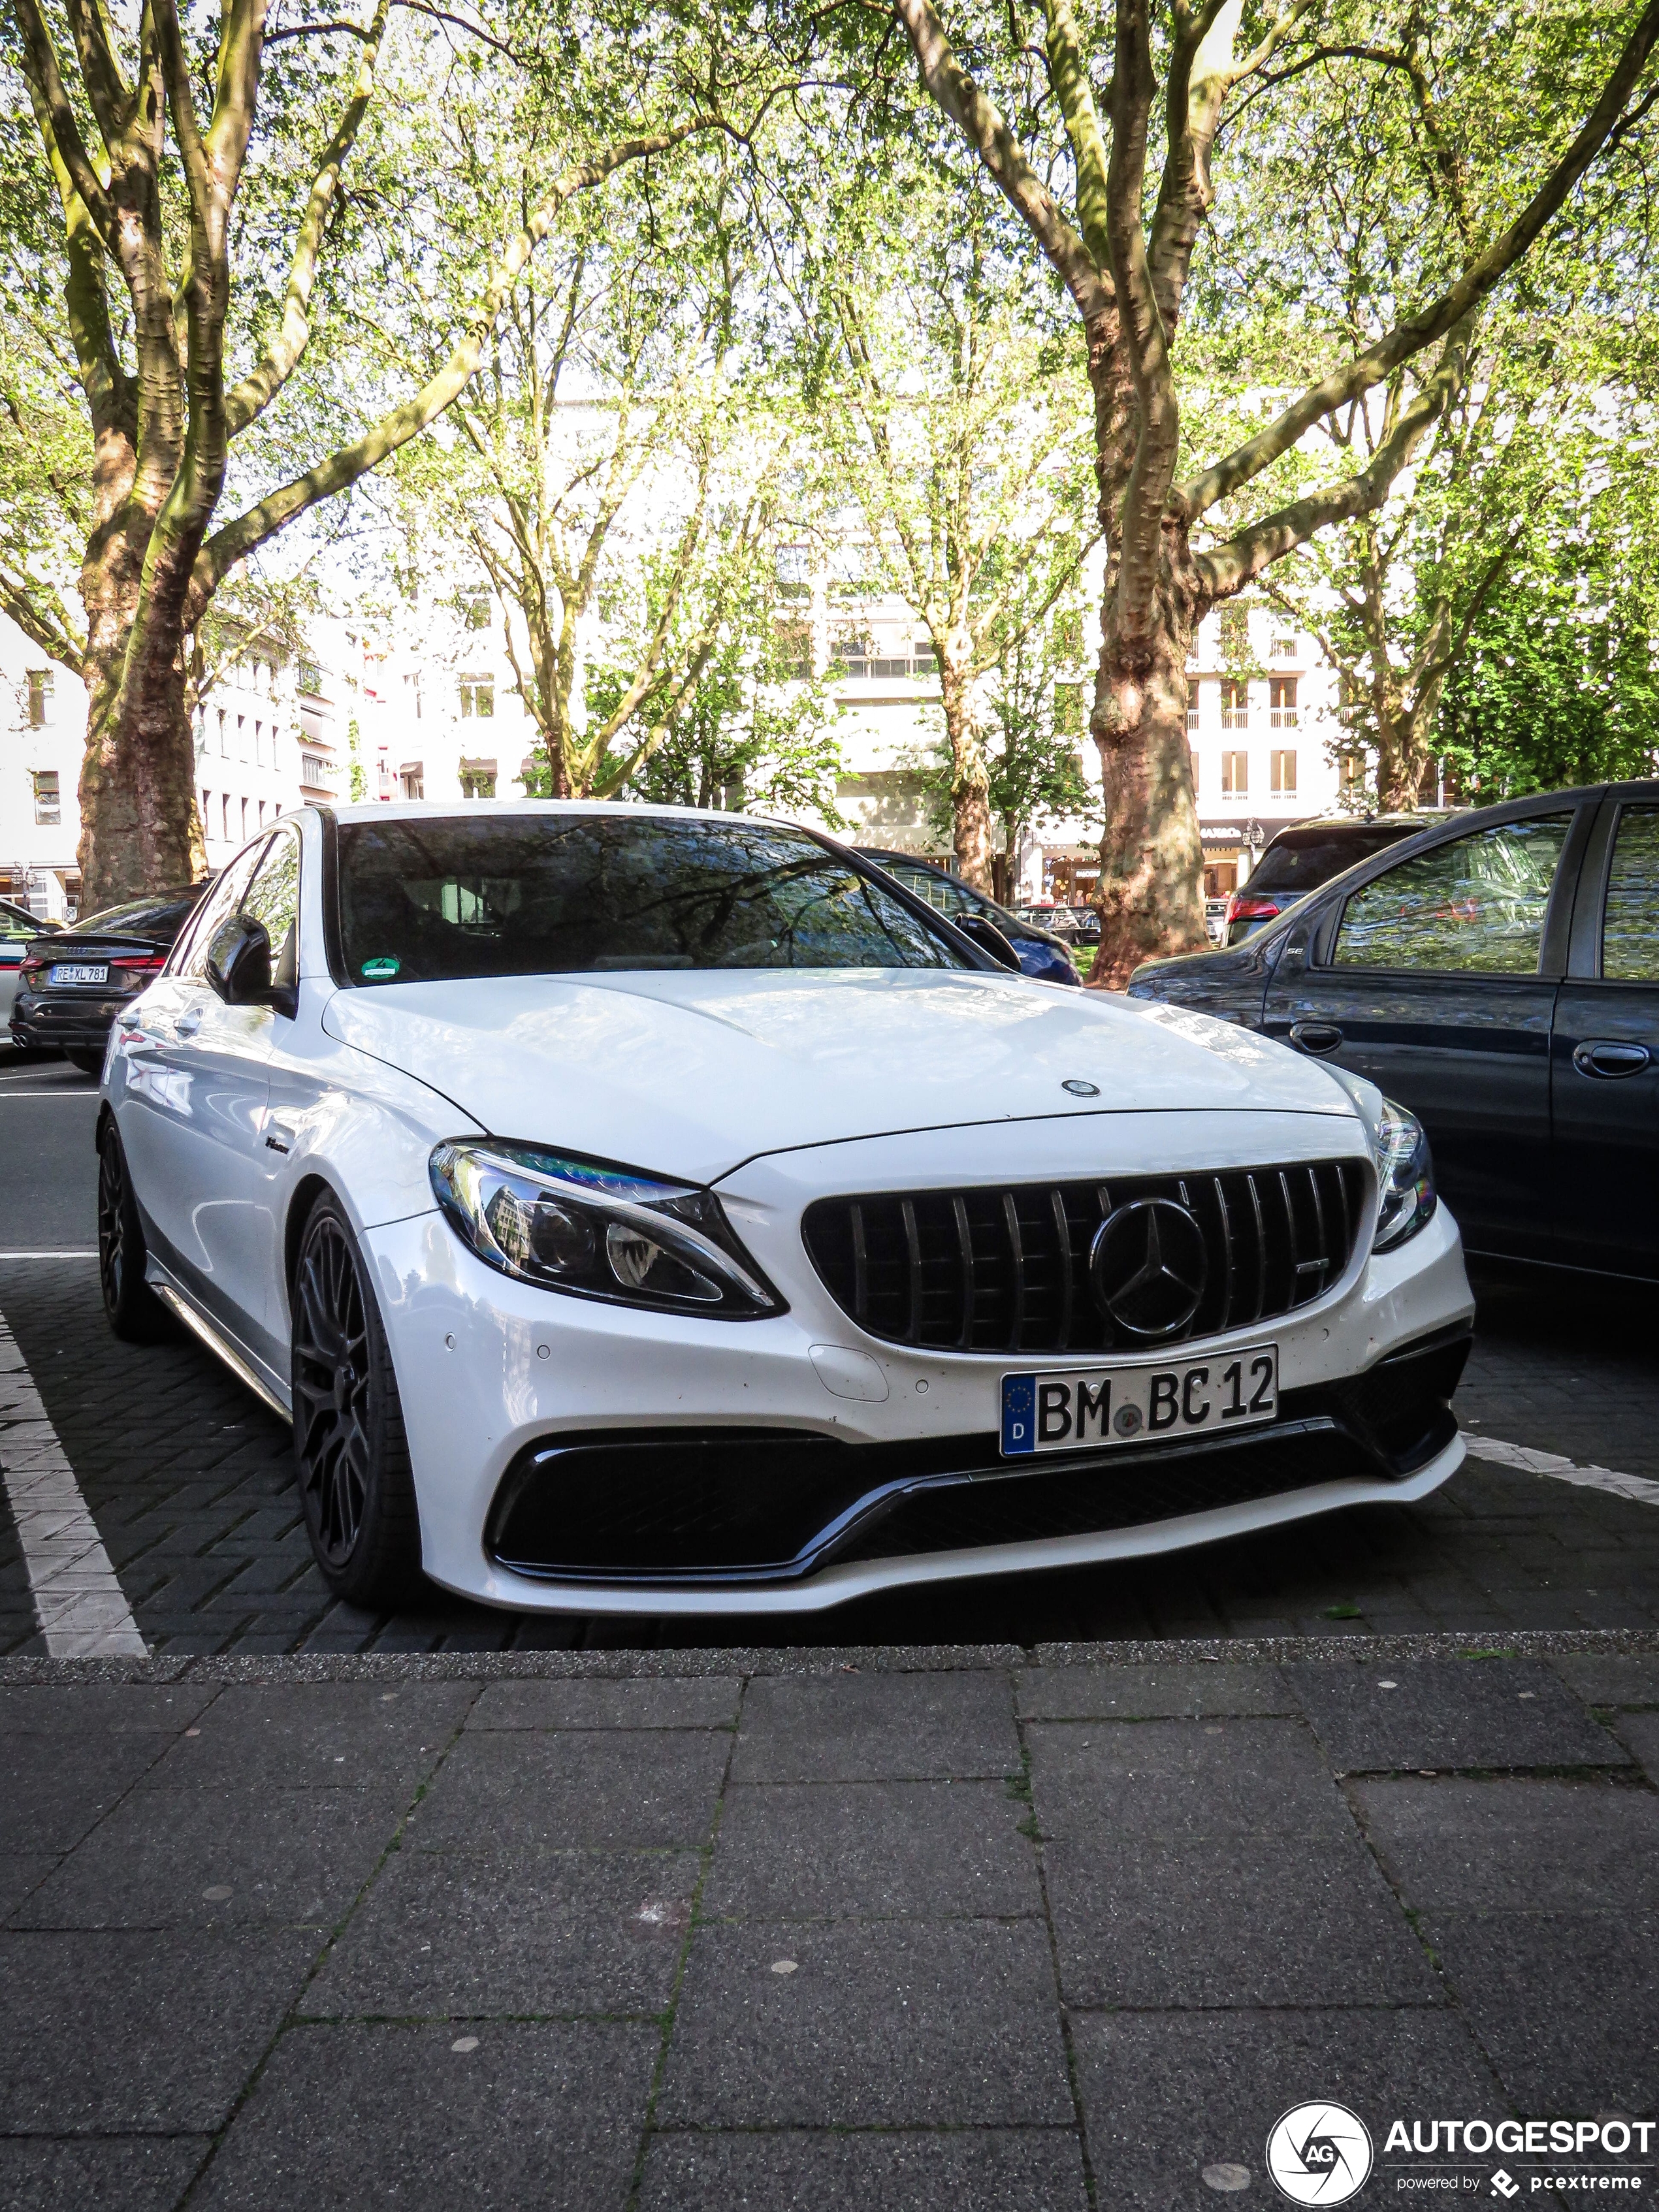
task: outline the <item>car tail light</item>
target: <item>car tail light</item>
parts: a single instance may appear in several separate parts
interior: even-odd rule
[[[24,960],[20,969],[21,978],[31,984],[36,982],[43,975],[49,963],[46,956],[33,956]]]
[[[167,956],[164,951],[151,954],[128,956],[117,956],[112,958],[110,965],[131,975],[159,973],[164,968]]]
[[[1264,895],[1252,896],[1247,893],[1234,893],[1229,899],[1225,918],[1229,926],[1237,921],[1249,920],[1265,921],[1277,916],[1281,910],[1279,903],[1276,899]]]

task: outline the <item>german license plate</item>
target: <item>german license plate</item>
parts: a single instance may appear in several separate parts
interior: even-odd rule
[[[1072,1372],[1013,1373],[1002,1377],[1001,1450],[1004,1457],[1123,1446],[1164,1437],[1243,1427],[1274,1419],[1278,1406],[1277,1346],[1268,1343],[1194,1362],[1172,1362]]]
[[[102,984],[107,982],[109,973],[108,964],[77,963],[55,963],[49,970],[49,982],[53,985]]]

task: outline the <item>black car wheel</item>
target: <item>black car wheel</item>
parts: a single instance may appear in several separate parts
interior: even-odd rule
[[[89,1050],[79,1048],[65,1048],[64,1055],[70,1063],[82,1073],[94,1076],[101,1076],[105,1055],[102,1050]]]
[[[291,1287],[294,1432],[296,1477],[311,1545],[325,1579],[333,1594],[365,1608],[388,1609],[409,1599],[419,1588],[421,1552],[418,1513],[399,1399],[385,1332],[356,1241],[337,1199],[325,1191],[311,1211],[300,1245]]]
[[[97,1220],[100,1281],[106,1312],[116,1336],[132,1343],[154,1343],[171,1334],[170,1316],[145,1281],[145,1246],[141,1221],[114,1119],[106,1116],[100,1136]]]

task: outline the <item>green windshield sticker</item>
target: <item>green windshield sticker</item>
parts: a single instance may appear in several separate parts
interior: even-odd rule
[[[368,960],[363,963],[360,970],[361,976],[368,980],[386,980],[396,976],[399,970],[400,962],[397,957],[386,956]]]

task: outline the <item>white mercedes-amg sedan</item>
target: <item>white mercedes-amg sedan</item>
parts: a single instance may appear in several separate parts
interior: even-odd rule
[[[654,1613],[811,1611],[890,1585],[1103,1560],[1192,1544],[1359,1502],[1421,1498],[1462,1459],[1449,1401],[1466,1358],[1473,1310],[1455,1224],[1438,1204],[1421,1131],[1368,1085],[1245,1031],[1182,1010],[1024,981],[993,929],[969,934],[855,854],[801,829],[743,817],[638,806],[477,804],[306,809],[250,842],[199,906],[160,976],[124,1006],[110,1038],[99,1121],[100,1275],[111,1322],[129,1338],[184,1323],[293,1425],[297,1490],[320,1571],[342,1597],[388,1607],[424,1573],[454,1591],[511,1608]]]

